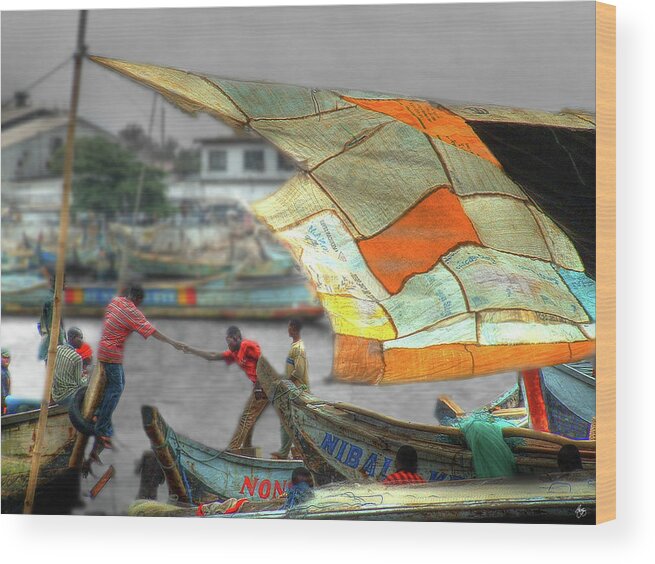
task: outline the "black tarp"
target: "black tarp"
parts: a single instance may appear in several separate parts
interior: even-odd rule
[[[587,275],[595,279],[596,240],[595,231],[596,196],[595,161],[595,130],[577,130],[551,126],[485,122],[468,122],[500,162],[508,175],[523,188],[526,193],[551,219],[557,223],[573,242],[583,262]]]

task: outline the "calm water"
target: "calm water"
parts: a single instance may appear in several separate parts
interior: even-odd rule
[[[116,450],[103,452],[102,459],[106,466],[95,469],[98,477],[110,463],[114,465],[116,474],[95,501],[88,498],[88,493],[98,478],[82,479],[82,492],[87,505],[78,514],[124,514],[138,492],[139,476],[135,474],[136,463],[150,444],[141,426],[140,406],[146,404],[157,406],[165,420],[177,431],[211,446],[223,448],[228,442],[252,385],[236,366],[228,367],[221,362],[209,362],[194,356],[186,355],[154,339],[144,340],[134,333],[128,341],[125,358],[126,388],[113,418]],[[466,409],[471,409],[494,398],[514,383],[515,374],[505,374],[462,381],[382,387],[356,386],[334,383],[329,380],[333,347],[331,329],[325,320],[305,324],[302,332],[308,356],[312,392],[323,399],[349,402],[398,418],[416,422],[435,423],[434,412],[436,397],[441,394],[450,394]],[[24,317],[2,317],[1,344],[12,351],[12,394],[40,398],[46,369],[36,358],[39,339],[36,329],[36,319]],[[225,350],[224,335],[229,322],[208,320],[162,320],[152,320],[160,332],[206,350]],[[290,342],[285,321],[265,322],[246,321],[238,323],[245,338],[254,339],[261,344],[263,352],[277,369],[282,373]],[[279,448],[279,419],[270,406],[261,418],[255,430],[253,444],[262,447],[265,455]],[[83,330],[86,340],[96,351],[102,320],[66,318],[66,328],[76,325]],[[159,488],[159,501],[166,501],[166,486]]]

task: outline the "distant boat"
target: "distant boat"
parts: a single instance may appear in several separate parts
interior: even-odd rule
[[[38,262],[35,255],[34,251],[29,249],[8,249],[2,248],[2,270],[3,274],[9,273],[26,272],[35,266]]]
[[[175,281],[148,281],[144,283],[145,297],[143,308],[145,315],[178,318],[274,319],[283,319],[291,317],[318,318],[324,311],[303,277],[295,273],[284,275],[263,273],[258,276],[223,276]],[[3,275],[1,280],[2,292],[2,310],[3,314],[38,315],[44,302],[50,295],[49,285],[42,275],[36,273]],[[65,314],[71,316],[95,316],[102,315],[107,304],[116,294],[116,282],[77,282],[68,280],[64,292]]]

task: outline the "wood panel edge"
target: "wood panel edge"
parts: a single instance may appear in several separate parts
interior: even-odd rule
[[[596,155],[597,202],[596,213],[597,293],[597,344],[596,363],[597,385],[597,466],[596,487],[597,502],[596,523],[600,524],[616,518],[616,6],[596,2],[596,116],[597,122]]]

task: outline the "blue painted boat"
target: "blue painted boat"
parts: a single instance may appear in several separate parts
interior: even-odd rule
[[[275,460],[244,456],[214,449],[175,432],[164,420],[155,407],[142,406],[142,417],[144,429],[150,440],[152,448],[163,471],[168,485],[171,499],[186,503],[200,504],[207,501],[224,500],[231,498],[245,498],[256,501],[266,501],[278,498],[285,492],[290,482],[292,470],[303,465],[301,460]]]
[[[547,415],[549,432],[576,439],[588,439],[592,433],[592,427],[596,412],[596,381],[591,363],[587,361],[578,362],[540,369],[541,389]]]
[[[589,439],[592,433],[592,426],[596,411],[595,381],[592,362],[585,360],[520,373],[517,383],[493,401],[466,414],[453,399],[446,395],[439,396],[435,410],[436,419],[443,425],[456,426],[461,419],[476,413],[485,413],[507,420],[520,427],[528,427],[573,439]]]

